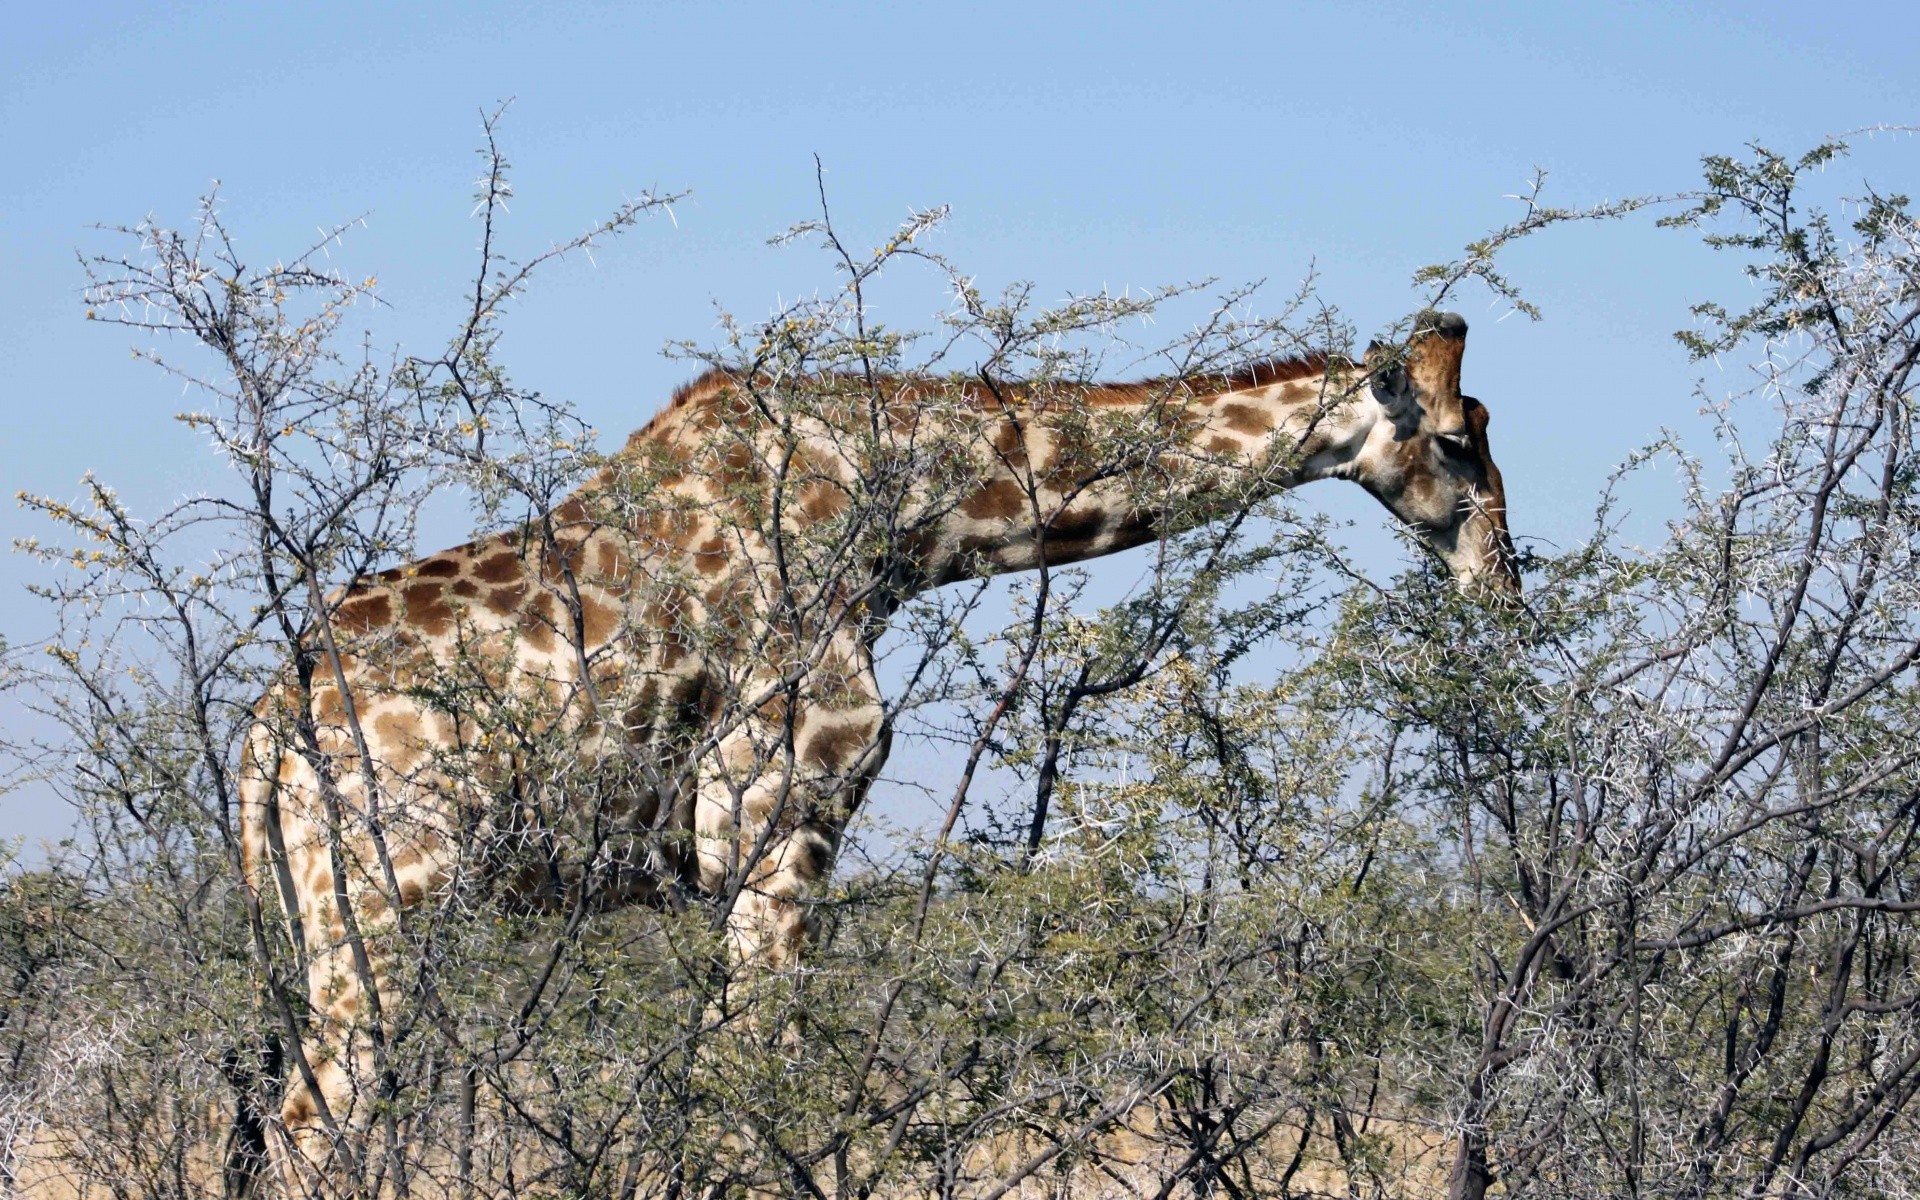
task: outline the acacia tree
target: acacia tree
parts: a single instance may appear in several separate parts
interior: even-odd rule
[[[635,619],[623,638],[680,638],[715,664],[702,721],[640,753],[581,753],[596,731],[572,694],[508,688],[488,646],[393,673],[464,731],[431,769],[464,787],[458,858],[443,888],[405,905],[382,847],[416,819],[398,796],[351,802],[356,761],[303,722],[356,643],[346,584],[415,554],[414,516],[430,491],[462,486],[483,529],[508,522],[566,563],[556,506],[609,461],[569,408],[517,386],[499,361],[501,316],[541,263],[627,229],[671,197],[642,196],[582,237],[520,265],[498,248],[508,174],[488,126],[472,304],[440,353],[377,355],[345,334],[374,291],[302,258],[250,270],[211,199],[185,234],[135,226],[132,251],[93,258],[92,316],[181,340],[200,356],[150,355],[202,397],[186,424],[211,441],[235,483],[147,522],[91,480],[80,505],[35,501],[65,534],[27,548],[71,573],[46,589],[66,619],[41,668],[7,667],[67,734],[52,747],[14,747],[81,812],[82,837],[43,872],[15,876],[0,908],[0,943],[17,1001],[0,1014],[9,1067],[0,1127],[10,1180],[103,1193],[738,1195],[1396,1195],[1536,1192],[1797,1195],[1910,1192],[1913,982],[1912,618],[1906,454],[1916,296],[1913,225],[1901,198],[1869,198],[1849,238],[1796,207],[1800,177],[1842,151],[1709,162],[1708,185],[1675,220],[1748,257],[1765,299],[1743,314],[1706,308],[1690,345],[1705,355],[1759,347],[1766,415],[1717,401],[1731,483],[1690,458],[1687,509],[1664,546],[1625,552],[1604,506],[1588,545],[1534,561],[1524,608],[1471,605],[1423,569],[1386,592],[1353,578],[1320,526],[1188,455],[1177,415],[1192,380],[1275,354],[1350,354],[1352,329],[1306,285],[1271,320],[1248,317],[1249,292],[1188,288],[1042,304],[1023,286],[990,297],[926,246],[937,210],[861,251],[822,214],[788,236],[824,247],[841,286],[683,353],[748,380],[740,405],[692,455],[634,460],[592,502],[619,528],[666,528],[681,512],[663,479],[690,470],[728,481],[725,522],[779,547],[773,621],[755,633]],[[960,767],[932,828],[854,833],[802,968],[742,974],[723,936],[764,845],[739,847],[717,895],[666,885],[647,909],[612,908],[681,836],[626,815],[636,787],[671,795],[731,730],[753,730],[745,778],[795,754],[789,712],[854,613],[836,587],[885,588],[863,568],[972,484],[962,452],[979,389],[1013,384],[1088,449],[1087,479],[1127,479],[1128,499],[1175,527],[1124,600],[1092,609],[1077,568],[920,594],[891,615],[886,719]],[[309,947],[280,888],[247,888],[234,806],[242,734],[284,696],[278,736],[332,788],[324,848],[389,897],[390,920],[341,919],[342,970],[399,964],[376,1012],[353,1022],[308,1007]],[[351,1047],[370,1102],[326,1117],[324,1170],[303,1174],[275,1125],[283,1087],[309,1085],[333,1047]],[[1473,280],[1525,307],[1494,263],[1504,245],[1564,220],[1631,211],[1549,209],[1533,197],[1523,218],[1416,280],[1434,302]],[[793,529],[778,514],[814,496],[802,446],[824,418],[861,469],[834,519]],[[875,319],[883,271],[935,270],[957,298],[933,333],[905,333]],[[1144,418],[1090,409],[1079,383],[1121,372],[1160,376]],[[1202,306],[1189,336],[1136,346],[1129,322],[1169,303]],[[585,624],[594,565],[549,579],[557,631]],[[641,680],[599,677],[582,657],[593,712],[641,703]],[[634,613],[663,612],[686,580],[625,575]]]
[[[1677,462],[1688,487],[1665,544],[1637,554],[1620,547],[1605,503],[1588,544],[1540,563],[1525,620],[1488,626],[1401,595],[1368,597],[1345,612],[1341,635],[1384,648],[1386,659],[1365,672],[1327,657],[1400,740],[1393,787],[1458,849],[1449,893],[1472,914],[1474,1045],[1450,1070],[1448,1109],[1458,1123],[1450,1184],[1453,1196],[1562,1193],[1587,1181],[1648,1195],[1908,1195],[1914,1190],[1911,1098],[1920,1084],[1920,981],[1915,978],[1916,775],[1912,666],[1919,655],[1911,440],[1920,296],[1914,223],[1904,197],[1867,194],[1845,229],[1801,198],[1808,178],[1846,150],[1834,142],[1793,160],[1759,149],[1746,159],[1708,158],[1705,189],[1663,224],[1702,230],[1710,246],[1741,255],[1759,298],[1743,312],[1703,303],[1683,341],[1697,358],[1750,359],[1754,385],[1741,396],[1701,398],[1718,422],[1720,462],[1690,456],[1671,438],[1650,445],[1641,462]]]

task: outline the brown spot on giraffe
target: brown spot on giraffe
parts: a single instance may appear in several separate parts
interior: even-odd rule
[[[412,711],[384,712],[372,721],[372,731],[376,736],[374,741],[384,749],[380,753],[386,766],[393,770],[403,772],[410,771],[426,759],[427,755],[423,740],[425,731],[422,721]]]
[[[504,616],[517,611],[528,590],[527,583],[520,582],[495,588],[487,594],[485,605],[488,610],[497,615]]]
[[[481,582],[489,584],[501,584],[518,580],[524,575],[524,564],[520,556],[512,550],[504,550],[493,554],[480,561],[473,569],[473,576]]]
[[[432,638],[441,637],[452,628],[456,615],[446,600],[443,585],[437,582],[417,582],[402,589],[406,607],[406,618],[409,625]]]
[[[754,447],[744,439],[734,438],[722,452],[716,478],[724,488],[733,488],[748,483],[757,483],[764,477],[764,468]]]
[[[282,1121],[290,1128],[298,1130],[306,1129],[317,1123],[318,1109],[315,1101],[303,1085],[297,1085],[289,1089],[288,1097],[282,1109]]]
[[[556,633],[560,626],[562,607],[552,592],[542,591],[529,606],[526,619],[521,625],[521,635],[524,642],[535,650],[544,653],[551,653],[556,647]]]
[[[583,594],[580,599],[583,637],[586,648],[595,649],[605,645],[610,641],[620,625],[620,610],[615,606],[596,599],[591,594]]]
[[[389,594],[383,590],[358,595],[348,599],[336,610],[332,618],[334,630],[339,636],[349,638],[361,636],[390,624],[393,617],[393,605]]]
[[[800,750],[802,761],[810,766],[828,768],[838,767],[844,764],[851,753],[863,748],[869,739],[869,730],[866,723],[848,720],[832,721],[821,719]]]
[[[870,724],[861,720],[829,720],[823,716],[812,721],[812,727],[801,748],[801,760],[805,765],[839,771],[849,765],[853,754],[866,748],[870,734]]]
[[[1013,479],[1002,478],[991,481],[961,504],[960,511],[966,516],[979,520],[1009,520],[1027,511],[1030,505],[1025,490]]]
[[[584,536],[576,529],[558,531],[551,541],[541,547],[536,557],[540,567],[539,578],[547,586],[567,586],[569,580],[576,580],[584,565]]]
[[[727,544],[724,538],[716,534],[705,541],[694,551],[693,560],[696,571],[702,574],[715,574],[725,569],[728,564]]]
[[[313,713],[316,721],[322,724],[335,724],[345,719],[345,707],[342,695],[338,688],[330,684],[314,686]]]
[[[1079,541],[1083,542],[1097,537],[1108,522],[1108,514],[1104,509],[1082,500],[1051,516],[1044,524],[1048,537],[1070,542]]]
[[[596,566],[601,583],[612,585],[624,585],[632,569],[631,561],[618,542],[612,536],[604,536],[596,542]]]
[[[850,501],[846,488],[830,481],[819,480],[807,484],[800,490],[799,505],[802,512],[810,521],[823,522],[839,515],[849,509]]]
[[[395,852],[392,857],[392,862],[396,872],[405,871],[410,871],[421,865],[425,860],[425,853],[416,846],[406,846]]]
[[[1219,407],[1220,415],[1230,429],[1238,433],[1253,436],[1271,432],[1274,427],[1274,414],[1268,409],[1248,403],[1227,403]]]

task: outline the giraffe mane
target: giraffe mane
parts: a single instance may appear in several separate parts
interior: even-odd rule
[[[1307,354],[1263,359],[1226,372],[1158,376],[1132,382],[1094,384],[1089,390],[1103,398],[1126,400],[1153,394],[1163,394],[1174,388],[1183,388],[1192,396],[1244,390],[1317,377],[1328,372],[1336,357],[1322,350]]]
[[[1229,371],[1186,376],[1166,375],[1125,382],[1093,382],[1084,386],[1094,402],[1125,402],[1182,385],[1193,395],[1243,390],[1316,377],[1326,373],[1337,357],[1323,350],[1300,355],[1266,358]],[[631,447],[658,434],[673,415],[697,402],[709,399],[740,378],[740,373],[716,365],[677,387],[667,403],[631,434],[626,444]],[[889,376],[888,380],[899,381],[899,377]]]
[[[1216,381],[1223,385],[1222,390],[1239,390],[1317,377],[1327,372],[1334,362],[1334,356],[1324,351],[1315,351],[1308,354],[1264,359],[1230,372],[1187,380],[1188,384],[1199,383],[1210,385]]]
[[[710,367],[694,378],[678,386],[667,403],[657,411],[627,439],[627,448],[633,448],[644,440],[656,434],[672,415],[690,405],[697,399],[706,399],[739,377],[736,373],[720,367]]]

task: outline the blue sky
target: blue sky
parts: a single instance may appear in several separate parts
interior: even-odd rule
[[[1199,278],[1271,279],[1274,303],[1315,262],[1326,294],[1365,328],[1384,326],[1419,303],[1407,277],[1516,213],[1510,195],[1538,165],[1562,204],[1690,187],[1701,153],[1735,151],[1752,139],[1786,151],[1861,125],[1920,121],[1920,66],[1908,10],[1889,4],[1516,5],[1359,4],[971,5],[35,4],[11,12],[0,50],[0,407],[0,478],[6,488],[69,496],[83,471],[97,471],[137,506],[154,506],[213,478],[205,448],[169,418],[184,406],[177,387],[130,360],[126,332],[85,324],[75,251],[108,248],[93,222],[184,221],[210,180],[220,178],[230,222],[265,259],[289,253],[321,225],[367,212],[339,261],[383,281],[382,335],[421,349],[448,327],[476,238],[468,215],[480,110],[516,98],[502,135],[516,171],[510,247],[532,253],[643,188],[694,189],[673,223],[655,220],[600,255],[552,270],[510,322],[504,357],[523,383],[571,400],[603,431],[641,423],[689,371],[657,353],[669,339],[712,339],[716,303],[748,317],[833,280],[823,257],[764,240],[813,210],[813,154],[821,156],[838,224],[861,242],[881,239],[911,208],[950,203],[954,218],[935,244],[989,286],[1032,279],[1043,296]],[[1519,248],[1507,266],[1548,318],[1534,325],[1469,292],[1456,304],[1472,321],[1466,385],[1491,407],[1516,533],[1561,541],[1578,536],[1606,470],[1663,424],[1688,424],[1697,375],[1670,337],[1692,299],[1738,291],[1733,266],[1642,220],[1555,233]],[[1884,190],[1915,191],[1920,142],[1879,136],[1829,173],[1837,195],[1869,178]],[[0,628],[17,645],[46,631],[46,617],[21,589],[37,567],[0,554]],[[65,823],[40,796],[0,797],[0,834],[44,835]],[[1312,503],[1355,520],[1355,542],[1385,547],[1374,510],[1354,490],[1322,484]],[[9,506],[4,538],[46,531]]]

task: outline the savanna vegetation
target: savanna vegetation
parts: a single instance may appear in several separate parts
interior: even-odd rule
[[[818,932],[798,967],[743,971],[726,948],[728,895],[666,887],[649,907],[606,902],[639,850],[607,815],[656,763],[579,746],[549,695],[486,695],[484,660],[414,681],[474,732],[449,774],[491,782],[447,884],[358,934],[399,968],[377,1017],[368,1105],[334,1126],[323,1173],[291,1166],[277,1118],[312,1028],[304,960],[274,889],[248,887],[236,803],[242,738],[272,688],[312,688],[344,584],[422,554],[415,522],[431,496],[468,497],[475,529],[530,529],[607,460],[571,407],[516,383],[498,352],[514,299],[545,262],[626,232],[674,198],[644,195],[580,238],[523,264],[502,252],[507,170],[489,128],[478,213],[485,233],[464,319],[432,353],[380,352],[359,330],[373,286],[312,251],[272,264],[241,256],[212,197],[181,230],[144,222],[89,258],[91,319],[133,328],[192,396],[181,445],[212,446],[229,484],[158,513],[132,513],[100,479],[70,503],[33,497],[57,638],[9,647],[0,684],[44,719],[8,741],[16,785],[54,791],[78,814],[74,839],[0,884],[0,1179],[39,1195],[640,1196],[1910,1196],[1920,1193],[1920,692],[1920,466],[1913,445],[1920,338],[1920,233],[1904,196],[1802,199],[1846,145],[1711,158],[1687,194],[1572,211],[1529,199],[1523,219],[1415,278],[1408,311],[1478,288],[1532,311],[1495,262],[1504,247],[1571,220],[1651,220],[1717,247],[1750,303],[1699,307],[1683,341],[1747,386],[1673,394],[1711,412],[1719,437],[1704,449],[1653,429],[1620,475],[1676,470],[1686,486],[1652,544],[1629,545],[1606,493],[1581,544],[1525,553],[1517,603],[1463,595],[1423,560],[1383,587],[1346,564],[1329,530],[1284,497],[1234,502],[1234,478],[1208,483],[1222,516],[1133,553],[1137,587],[1102,605],[1083,595],[1100,564],[958,583],[908,599],[880,643],[897,750],[813,914]],[[836,287],[678,354],[769,381],[748,420],[775,438],[801,415],[836,411],[872,472],[844,513],[795,533],[741,505],[728,520],[764,522],[791,565],[779,604],[829,592],[899,534],[903,494],[960,486],[941,447],[851,419],[886,409],[901,378],[937,382],[916,403],[961,408],[972,381],[1015,380],[1071,409],[1073,384],[1151,363],[1171,384],[1274,356],[1325,354],[1369,371],[1356,329],[1310,283],[1260,318],[1250,291],[1204,287],[1042,302],[1025,286],[989,294],[927,246],[938,211],[860,247],[821,214],[787,236],[820,246]],[[1179,450],[1182,428],[1076,411],[1091,475]],[[876,325],[874,293],[902,271],[937,272],[955,299],[925,330]],[[532,863],[566,863],[574,883],[540,906],[509,897],[501,882]],[[1137,318],[1172,303],[1203,306],[1190,334],[1140,345]],[[1193,478],[1139,475],[1137,505],[1177,514]],[[696,630],[717,662],[759,663],[773,650]],[[643,473],[613,501],[630,523],[659,517]],[[895,820],[888,796],[931,797],[930,821]],[[347,845],[378,813],[343,810],[333,834]],[[715,712],[759,703],[719,683]]]

